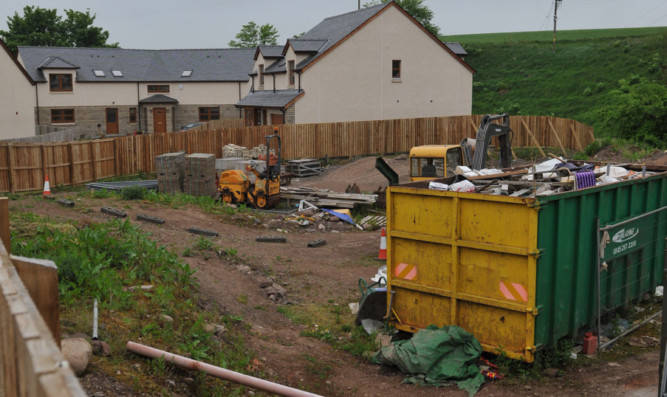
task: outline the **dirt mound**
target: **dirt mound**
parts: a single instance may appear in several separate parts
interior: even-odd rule
[[[656,149],[650,156],[643,159],[642,162],[646,164],[654,165],[667,166],[667,150],[663,151],[658,149]]]

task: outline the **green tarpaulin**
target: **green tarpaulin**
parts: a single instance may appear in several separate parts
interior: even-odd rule
[[[482,351],[481,346],[474,336],[457,326],[445,326],[441,328],[432,325],[416,333],[411,339],[394,342],[391,346],[383,348],[373,356],[372,362],[376,364],[395,366],[408,376],[403,381],[407,383],[425,384],[437,386],[447,385],[454,382],[471,396],[475,394],[484,380],[477,363]]]

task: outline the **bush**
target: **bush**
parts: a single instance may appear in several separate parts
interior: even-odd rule
[[[147,189],[143,187],[137,186],[124,187],[121,192],[121,196],[123,200],[142,200],[146,197]]]

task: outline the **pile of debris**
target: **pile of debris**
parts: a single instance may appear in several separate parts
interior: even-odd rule
[[[429,189],[445,191],[466,192],[472,192],[484,194],[503,195],[514,197],[532,197],[545,196],[607,184],[649,175],[654,173],[646,170],[640,173],[618,166],[607,165],[602,167],[587,163],[577,164],[558,157],[533,166],[509,171],[493,169],[472,170],[464,166],[457,166],[453,179],[446,179],[448,183],[436,181],[429,182]]]
[[[312,187],[281,187],[281,197],[288,200],[295,200],[299,201],[304,200],[322,207],[335,207],[352,209],[356,204],[369,205],[376,204],[378,196],[374,194],[346,193],[337,193],[327,189],[320,189]]]
[[[246,147],[233,144],[228,144],[223,147],[223,158],[237,158],[241,160],[245,160],[260,159],[260,156],[266,156],[266,146],[262,144],[259,145],[250,149],[246,148]],[[270,154],[275,155],[274,149],[270,149]]]

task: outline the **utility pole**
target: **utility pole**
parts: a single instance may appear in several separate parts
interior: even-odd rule
[[[555,0],[554,2],[555,6],[554,11],[554,21],[553,36],[552,53],[555,53],[556,49],[556,35],[557,27],[556,29],[557,21],[557,11],[559,6],[562,1],[563,0]]]

